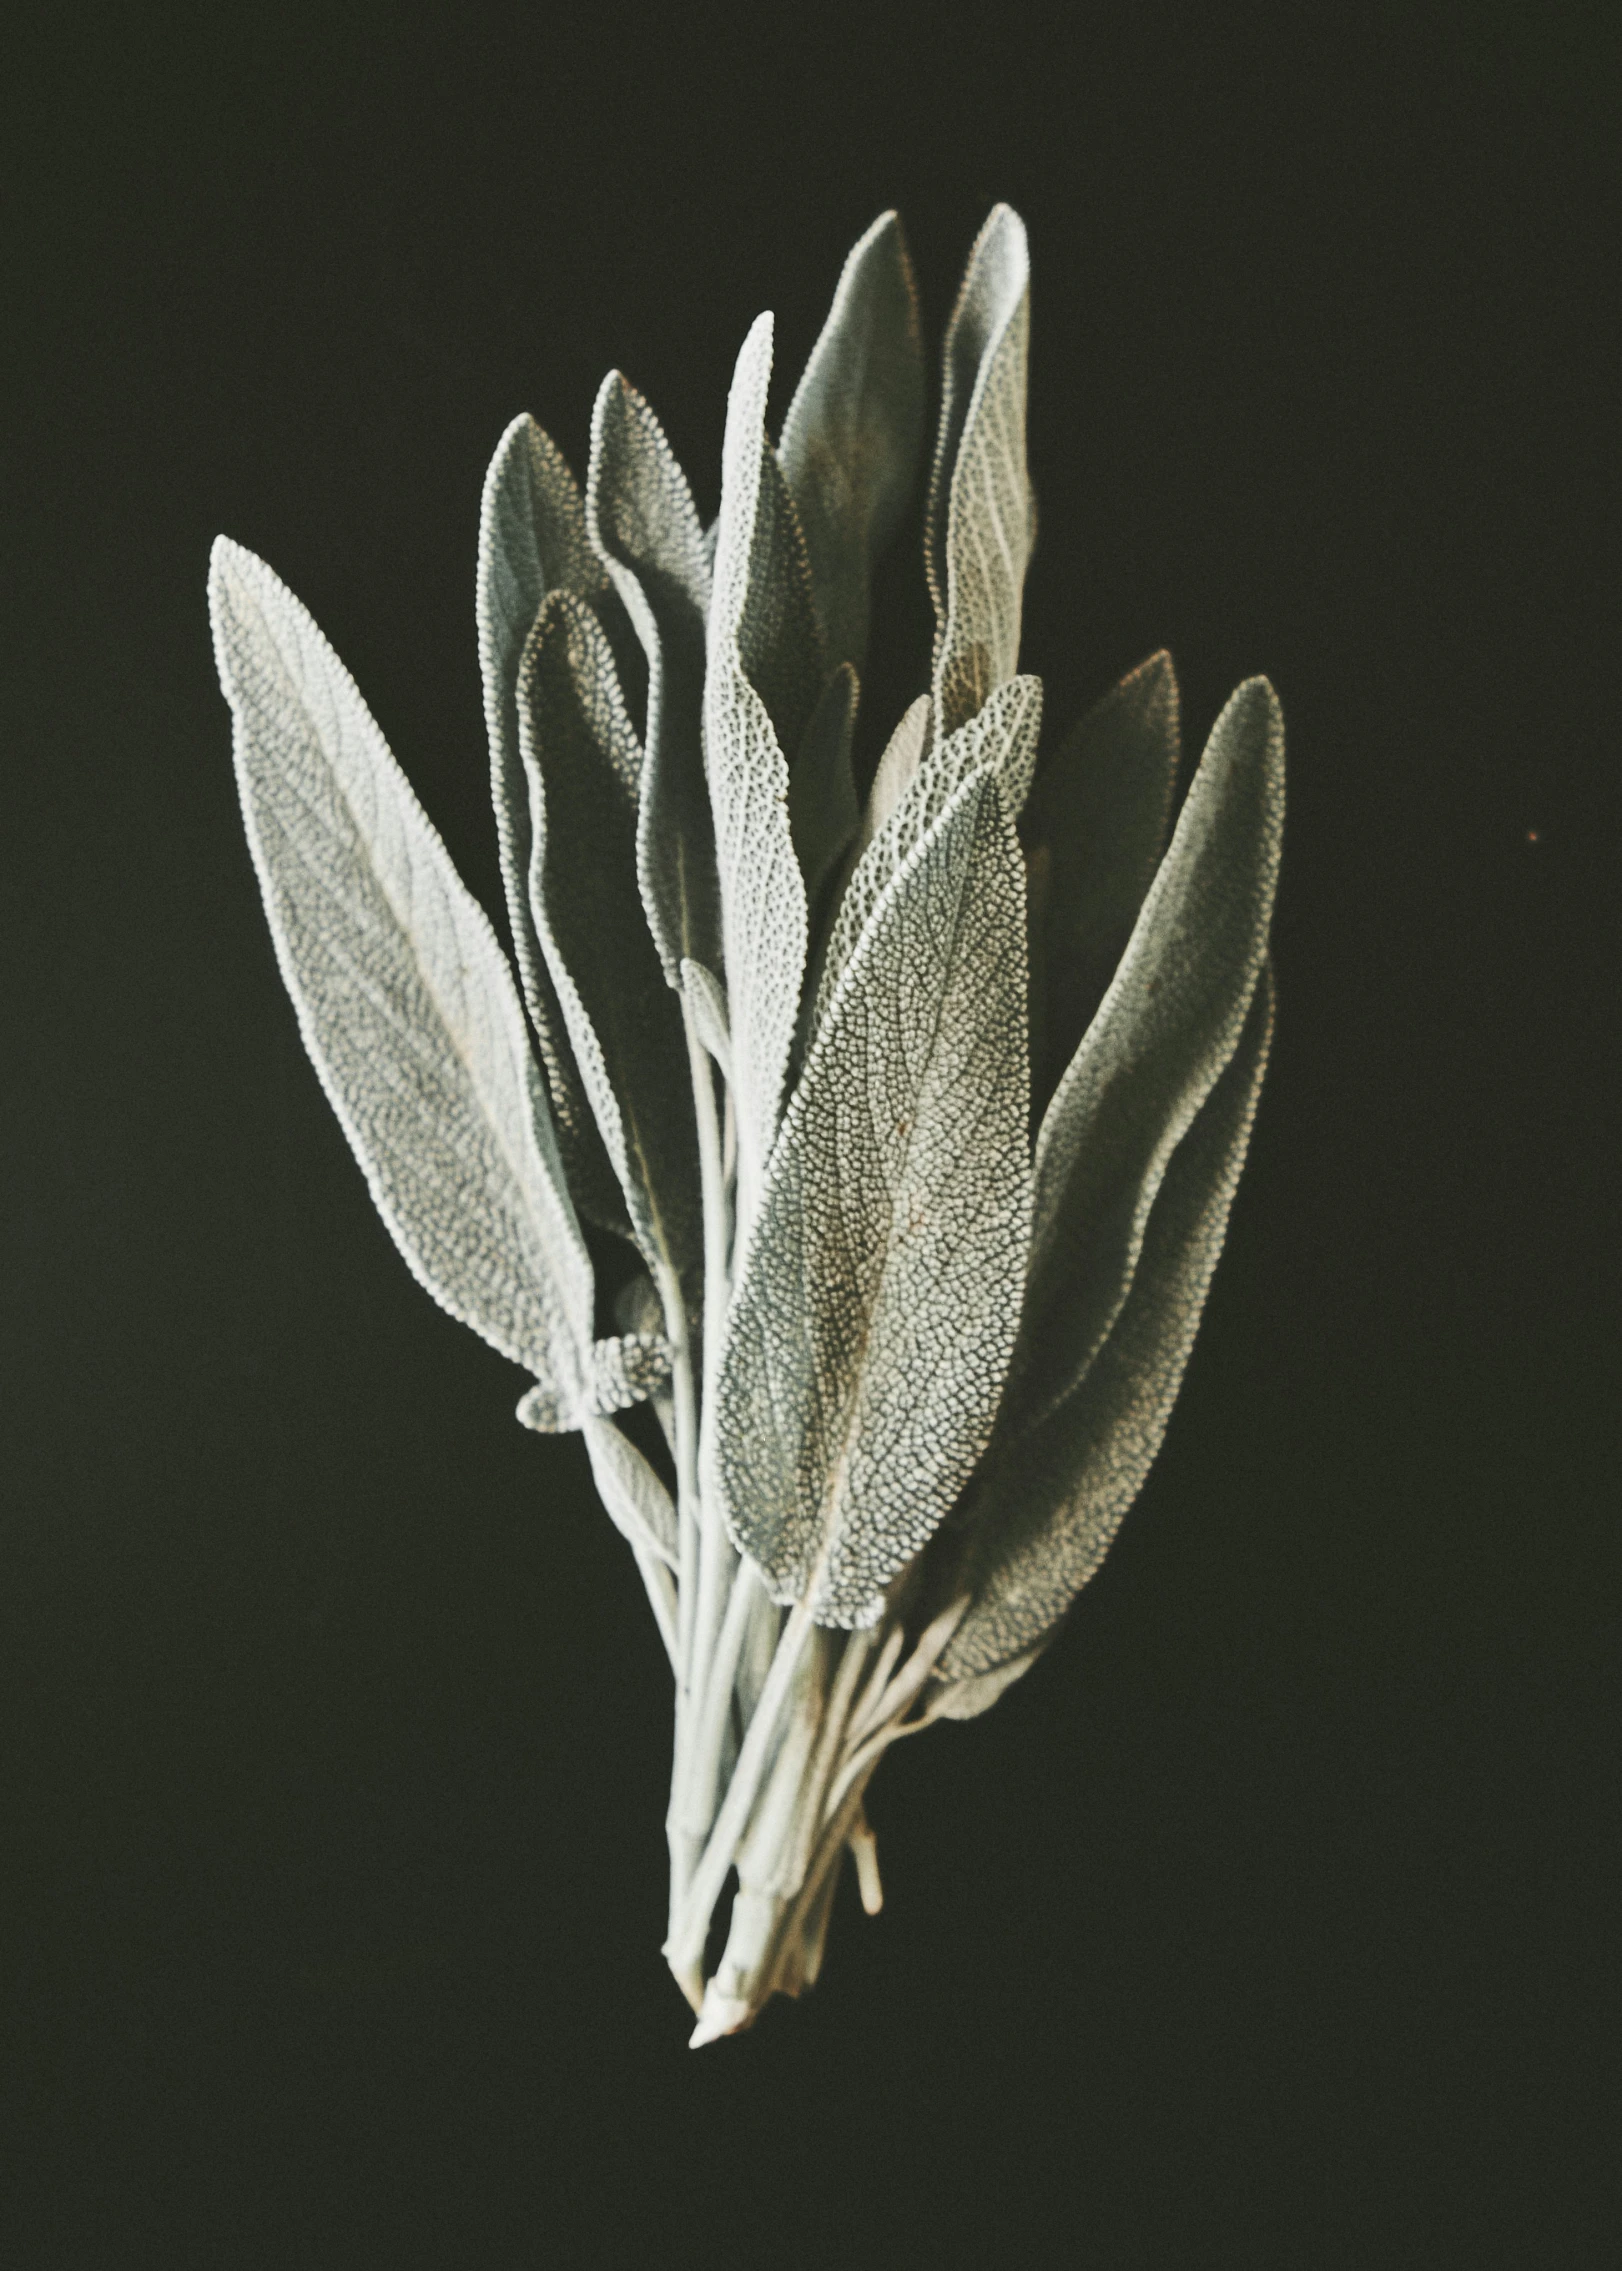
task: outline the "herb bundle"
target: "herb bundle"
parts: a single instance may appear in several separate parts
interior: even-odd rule
[[[937,626],[930,672],[860,796],[851,759],[875,560],[908,506],[924,455],[925,381],[912,273],[893,213],[857,243],[774,447],[766,428],[772,318],[744,340],[726,409],[719,519],[707,529],[649,403],[616,372],[597,395],[585,489],[528,417],[502,436],[482,499],[476,612],[512,959],[465,888],[352,682],[308,614],[258,558],[219,539],[209,597],[251,853],[302,1036],[395,1243],[430,1294],[534,1378],[517,1414],[534,1429],[582,1433],[602,1502],[633,1552],[675,1676],[667,1959],[709,2042],[815,1981],[844,1852],[870,1912],[882,1897],[865,1793],[886,1748],[937,1720],[983,1712],[1050,1642],[1157,1455],[1222,1242],[1268,1052],[1273,1004],[1267,945],[1283,818],[1283,726],[1268,682],[1249,679],[1222,710],[1167,840],[1180,749],[1176,680],[1164,653],[1136,668],[1064,738],[1043,745],[1041,681],[1018,670],[1022,588],[1035,527],[1024,445],[1029,297],[1024,227],[999,206],[977,239],[947,336],[923,543]],[[726,1949],[704,1977],[712,1919],[735,1871]]]

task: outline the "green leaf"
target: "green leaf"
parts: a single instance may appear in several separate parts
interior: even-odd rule
[[[835,672],[824,689],[790,773],[788,810],[792,837],[805,885],[808,906],[815,906],[822,887],[856,833],[861,820],[850,756],[859,694],[855,669],[846,661]]]
[[[817,696],[816,666],[797,694],[792,683],[804,675],[793,654],[810,620],[809,586],[798,578],[777,502],[786,496],[764,433],[771,351],[771,317],[759,318],[740,352],[728,405],[705,690],[705,746],[721,888],[724,973],[731,1015],[732,1083],[737,1115],[740,1230],[745,1233],[778,1124],[806,954],[807,899],[789,821],[789,774],[784,748],[798,746]],[[778,645],[793,667],[771,668]]]
[[[937,619],[934,667],[936,739],[955,732],[1017,668],[1024,577],[1034,535],[1034,516],[1026,466],[1025,437],[1029,320],[1029,261],[1024,226],[1009,206],[998,205],[977,238],[947,335],[941,413],[926,516],[925,565]]]
[[[898,218],[888,211],[863,235],[846,260],[830,312],[785,419],[778,454],[803,527],[813,589],[831,661],[861,667],[867,646],[872,568],[903,515],[917,472],[923,432],[924,384],[916,289]]]
[[[235,760],[248,837],[283,978],[296,1007],[301,1035],[390,1233],[415,1276],[443,1307],[537,1377],[564,1425],[577,1426],[594,1404],[592,1269],[563,1175],[550,1111],[510,970],[486,917],[464,886],[344,668],[304,608],[260,559],[222,538],[213,547],[209,593],[218,671],[233,713]]]
[[[683,992],[690,1008],[699,1040],[727,1081],[731,1079],[731,1051],[730,1022],[725,989],[710,969],[688,958],[682,965]]]
[[[508,425],[489,468],[482,496],[477,581],[477,624],[500,859],[514,948],[526,1004],[540,1046],[570,1188],[585,1215],[601,1227],[629,1235],[628,1218],[572,1053],[529,908],[530,823],[528,787],[519,750],[516,693],[520,656],[548,591],[570,589],[589,599],[609,596],[606,573],[590,549],[580,491],[558,449],[529,416],[521,416]]]
[[[916,776],[930,740],[932,705],[929,695],[922,695],[909,705],[882,752],[862,815],[855,848],[859,856],[887,821]]]
[[[1045,1104],[1087,1030],[1121,958],[1164,848],[1179,760],[1179,694],[1170,656],[1162,650],[1141,663],[1085,715],[1063,743],[1039,767],[1020,830],[1032,859],[1033,990],[1042,1001],[1044,1041],[1037,1067],[1037,1097]]]
[[[753,1557],[778,1603],[810,1595],[817,1621],[853,1628],[877,1618],[883,1585],[922,1547],[961,1491],[988,1440],[1015,1332],[1027,1255],[1029,1197],[1023,879],[1016,837],[994,780],[983,770],[966,782],[887,887],[850,963],[785,1118],[727,1327],[716,1394],[712,1473],[738,1546]]]
[[[1151,1211],[1131,1291],[1096,1361],[1079,1389],[1032,1433],[994,1445],[963,1509],[969,1547],[956,1585],[972,1588],[972,1605],[943,1654],[936,1677],[952,1684],[940,1706],[946,1716],[967,1717],[984,1708],[1035,1658],[1084,1584],[1096,1571],[1161,1447],[1224,1240],[1269,1052],[1273,1018],[1272,974],[1264,968],[1234,1054],[1171,1157]]]
[[[703,679],[711,576],[705,540],[687,481],[650,406],[616,371],[605,380],[594,410],[586,514],[590,535],[642,643],[648,666],[647,734],[636,855],[642,898],[669,985],[678,985],[684,955],[713,964],[720,958],[719,886],[702,746]]]
[[[668,1492],[646,1457],[611,1420],[590,1418],[582,1430],[597,1490],[607,1512],[629,1543],[645,1547],[674,1572],[679,1568],[676,1512]]]
[[[608,643],[591,609],[573,594],[559,591],[545,601],[520,665],[518,705],[520,744],[531,792],[531,910],[573,1050],[607,1151],[621,1185],[636,1242],[647,1260],[684,1274],[701,1250],[696,1133],[681,1018],[644,919],[636,882],[637,798],[643,756],[625,711]]]
[[[1152,1202],[1169,1159],[1236,1048],[1265,954],[1281,847],[1284,801],[1284,731],[1276,696],[1266,679],[1254,677],[1240,686],[1219,717],[1118,971],[1044,1118],[1037,1143],[1031,1279],[1009,1394],[1009,1422],[1027,1427],[1054,1409],[1083,1379],[1128,1294]]]
[[[838,983],[885,888],[966,779],[983,767],[997,777],[1005,808],[1017,816],[1028,789],[1036,759],[1042,710],[1041,680],[1027,674],[1004,684],[964,727],[918,760],[904,789],[856,863],[837,908],[822,959],[811,1031],[815,1033],[826,1019]],[[903,748],[895,770],[898,776],[908,752]],[[903,729],[918,710],[916,704],[903,721]]]

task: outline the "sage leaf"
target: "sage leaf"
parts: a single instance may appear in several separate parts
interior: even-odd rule
[[[861,818],[850,757],[858,702],[858,684],[854,668],[845,661],[827,682],[790,771],[788,807],[791,835],[803,877],[808,904],[814,907],[824,884],[857,832]]]
[[[784,1079],[793,1038],[807,945],[807,898],[790,828],[788,767],[777,722],[752,667],[775,683],[778,705],[799,667],[773,674],[767,667],[778,631],[794,646],[805,626],[794,614],[799,590],[809,614],[809,593],[782,564],[782,530],[770,479],[777,463],[765,440],[765,408],[771,356],[771,317],[764,314],[753,326],[740,353],[728,402],[705,689],[705,746],[722,902],[723,960],[731,1016],[732,1084],[737,1116],[740,1230],[746,1231],[781,1112]],[[797,746],[815,699],[815,689],[793,729],[788,746]]]
[[[1025,453],[1029,313],[1029,261],[1024,225],[1009,206],[996,206],[976,241],[947,334],[941,413],[926,516],[925,559],[937,621],[934,663],[935,729],[938,740],[956,731],[1017,668],[1023,583],[1035,531]]]
[[[688,958],[682,965],[683,990],[690,1007],[699,1040],[725,1077],[730,1081],[731,1053],[730,1027],[725,989],[710,969]]]
[[[519,748],[516,697],[520,657],[547,591],[566,588],[592,599],[607,591],[606,573],[589,545],[581,493],[559,450],[527,414],[514,419],[503,435],[486,477],[481,504],[477,578],[477,627],[500,862],[519,977],[545,1069],[557,1125],[559,1149],[575,1199],[586,1216],[601,1227],[628,1235],[629,1226],[622,1198],[581,1082],[529,908],[530,821],[528,788]]]
[[[932,705],[929,695],[919,696],[904,713],[880,757],[862,815],[856,846],[858,854],[868,845],[895,809],[916,775],[929,740]]]
[[[821,962],[812,1032],[816,1031],[828,1014],[837,985],[882,894],[913,849],[972,772],[985,767],[997,778],[1005,807],[1016,816],[1029,787],[1037,755],[1042,709],[1041,680],[1028,674],[1006,682],[958,732],[919,759],[906,786],[858,860],[838,906]]]
[[[945,1716],[970,1717],[1029,1665],[1101,1561],[1162,1445],[1225,1236],[1269,1052],[1273,1020],[1272,972],[1263,968],[1236,1049],[1171,1158],[1150,1214],[1131,1290],[1093,1367],[1078,1390],[1031,1434],[993,1446],[964,1511],[970,1545],[958,1584],[972,1591],[972,1604],[937,1665],[938,1680],[970,1683],[939,1705]]]
[[[812,584],[830,661],[862,667],[867,644],[872,570],[905,510],[915,480],[923,433],[924,381],[916,288],[898,217],[892,210],[876,220],[847,257],[828,317],[784,421],[778,453],[804,532]]]
[[[582,1429],[594,1480],[606,1511],[630,1544],[644,1546],[675,1573],[679,1567],[676,1513],[668,1491],[645,1456],[610,1419],[590,1418]]]
[[[982,770],[966,782],[887,887],[851,961],[786,1115],[727,1327],[717,1386],[713,1464],[729,1526],[780,1604],[808,1595],[817,1622],[859,1628],[878,1617],[884,1585],[926,1542],[961,1490],[988,1440],[1014,1338],[1027,1255],[1029,1211],[1023,873],[1013,826],[993,778]]]
[[[702,745],[703,681],[711,573],[705,538],[687,482],[651,407],[619,373],[611,371],[598,394],[594,415],[585,512],[590,535],[642,644],[648,667],[647,725],[635,865],[648,919],[669,984],[677,987],[684,955],[712,964],[721,958],[719,888]]]
[[[622,701],[609,645],[592,611],[574,594],[557,590],[545,600],[520,665],[518,699],[520,745],[531,795],[531,911],[576,1061],[623,1195],[637,1244],[658,1278],[661,1265],[680,1277],[696,1264],[702,1242],[695,1125],[682,1024],[642,912],[635,871],[638,793],[643,757]]]
[[[250,846],[282,975],[294,1002],[302,1037],[387,1227],[414,1275],[444,1308],[535,1375],[569,1427],[592,1408],[593,1273],[564,1178],[546,1095],[510,970],[485,915],[465,889],[347,672],[305,609],[260,559],[222,537],[213,547],[209,594],[218,672],[233,713],[235,763]]]
[[[1237,1045],[1265,954],[1282,842],[1284,775],[1283,723],[1276,696],[1265,678],[1252,678],[1236,690],[1216,722],[1161,866],[1143,903],[1121,964],[1043,1119],[1036,1150],[1031,1280],[1010,1389],[1010,1419],[1029,1426],[1055,1408],[1083,1379],[1128,1294],[1149,1212],[1167,1163]]]
[[[1092,708],[1038,770],[1020,830],[1042,882],[1032,893],[1033,992],[1041,995],[1044,1035],[1036,1082],[1039,1101],[1046,1104],[1087,1029],[1119,963],[1164,848],[1180,754],[1178,688],[1170,655],[1161,650],[1135,668]]]

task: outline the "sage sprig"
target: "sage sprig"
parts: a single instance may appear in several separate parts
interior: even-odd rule
[[[1269,931],[1283,826],[1283,724],[1266,679],[1242,684],[1214,727],[1167,843],[1180,740],[1171,659],[1152,656],[1044,754],[1041,680],[1018,671],[1023,582],[1035,525],[1024,438],[1030,280],[1024,226],[1000,205],[977,240],[949,331],[924,530],[935,645],[862,800],[851,765],[876,561],[918,487],[925,373],[912,272],[894,213],[856,244],[775,446],[768,426],[772,318],[743,341],[726,410],[719,519],[708,532],[651,405],[617,372],[597,396],[584,489],[533,420],[516,419],[496,449],[481,512],[476,608],[498,838],[516,975],[330,646],[268,566],[223,537],[214,548],[209,600],[250,847],[299,1029],[395,1243],[433,1297],[532,1375],[518,1417],[542,1431],[580,1430],[602,1502],[634,1553],[675,1677],[667,1958],[707,2043],[817,1979],[842,1854],[871,1913],[883,1898],[865,1793],[885,1750],[928,1724],[984,1711],[1053,1639],[1158,1453],[1222,1244],[1272,1037]],[[705,1978],[713,1915],[736,1873],[726,1949]]]

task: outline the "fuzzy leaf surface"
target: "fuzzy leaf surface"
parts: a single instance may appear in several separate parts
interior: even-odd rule
[[[1220,714],[1119,968],[1045,1115],[1037,1142],[1031,1278],[1009,1396],[1009,1419],[1030,1426],[1054,1409],[1083,1379],[1127,1297],[1149,1213],[1167,1163],[1236,1047],[1264,959],[1281,850],[1284,803],[1284,737],[1277,697],[1264,678],[1241,685]]]
[[[994,781],[983,771],[967,781],[888,886],[851,962],[787,1113],[729,1321],[717,1390],[714,1466],[731,1530],[781,1604],[811,1591],[818,1622],[860,1628],[878,1616],[882,1586],[921,1548],[957,1497],[989,1438],[1016,1327],[1027,1254],[1029,1213],[1023,871],[1013,828]]]
[[[1032,892],[1033,991],[1041,998],[1043,1041],[1038,1064],[1038,1099],[1050,1098],[1090,1023],[1119,963],[1164,848],[1180,754],[1178,689],[1170,655],[1162,651],[1145,660],[1090,710],[1037,772],[1020,831],[1042,881]]]
[[[607,377],[595,404],[586,508],[589,533],[641,641],[648,665],[647,733],[636,851],[637,873],[646,911],[669,985],[678,985],[683,956],[713,964],[720,959],[719,887],[702,743],[703,682],[711,576],[708,549],[688,484],[651,407],[619,372]]]
[[[917,472],[923,434],[924,374],[915,285],[897,214],[888,211],[863,235],[846,260],[829,314],[784,421],[778,455],[803,528],[812,584],[830,662],[861,668],[867,646],[872,569],[905,509]]]
[[[771,479],[777,463],[765,440],[765,408],[771,356],[771,318],[763,315],[752,328],[738,359],[728,405],[705,688],[705,747],[721,891],[724,971],[731,1017],[732,1081],[739,1131],[739,1219],[746,1228],[777,1128],[808,943],[806,895],[789,823],[789,767],[770,700],[751,672],[773,661],[772,642],[780,631],[810,623],[810,590],[783,567]],[[783,716],[797,747],[818,691],[813,647],[811,677]],[[793,668],[766,673],[781,709]]]
[[[856,833],[861,819],[850,756],[859,695],[856,675],[850,663],[843,663],[827,682],[790,771],[789,814],[791,833],[803,876],[809,906],[815,906],[822,886]]]
[[[979,712],[946,741],[921,754],[897,800],[856,863],[836,911],[821,964],[812,1031],[826,1019],[840,979],[883,892],[912,851],[963,784],[977,769],[986,768],[996,777],[1005,807],[1017,816],[1030,784],[1040,735],[1042,692],[1040,679],[1026,674],[1001,686]]]
[[[352,681],[309,614],[260,559],[221,538],[211,558],[210,602],[218,670],[234,716],[234,752],[247,832],[282,975],[293,998],[302,1037],[391,1235],[417,1278],[443,1307],[535,1375],[570,1426],[592,1407],[593,1274],[563,1176],[547,1098],[511,973],[486,916],[465,889]]]
[[[1023,222],[1008,206],[997,206],[976,241],[947,334],[941,414],[926,519],[926,566],[937,619],[934,668],[936,738],[955,732],[1017,668],[1024,578],[1034,537],[1034,517],[1026,463],[1026,410],[1029,326],[1029,258]]]
[[[583,1212],[599,1226],[624,1233],[629,1228],[621,1195],[587,1099],[531,916],[527,891],[531,849],[528,786],[520,753],[516,702],[519,660],[547,592],[565,588],[588,598],[607,595],[607,577],[589,544],[582,495],[561,454],[532,417],[515,418],[502,436],[485,480],[481,506],[477,577],[477,629],[500,861],[513,943],[524,997],[541,1051],[557,1125],[559,1147],[574,1195]]]
[[[970,1546],[961,1581],[974,1596],[937,1669],[940,1680],[978,1682],[944,1703],[945,1716],[967,1717],[987,1707],[1040,1650],[1084,1584],[1096,1571],[1161,1447],[1225,1237],[1269,1051],[1273,1020],[1272,974],[1264,968],[1234,1054],[1171,1158],[1148,1221],[1139,1267],[1113,1330],[1081,1387],[1032,1433],[993,1447],[964,1511]]]
[[[637,1244],[650,1264],[664,1263],[681,1275],[693,1265],[701,1246],[696,1133],[679,1005],[670,992],[640,904],[635,859],[642,753],[622,702],[611,651],[592,610],[573,594],[559,591],[545,601],[520,665],[518,705],[520,744],[531,793],[531,910],[577,1064],[622,1191]]]

